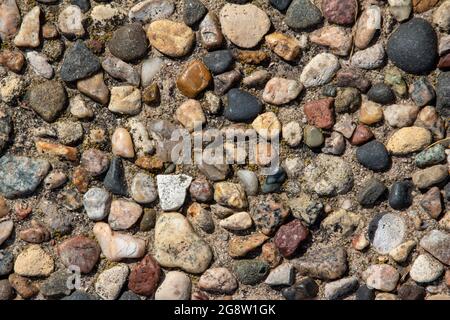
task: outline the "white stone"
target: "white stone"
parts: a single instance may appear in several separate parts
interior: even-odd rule
[[[358,68],[365,69],[369,70],[374,69],[381,67],[384,61],[385,53],[384,46],[380,43],[375,45],[364,50],[359,51],[354,54],[351,59],[351,65]]]
[[[186,196],[187,188],[189,187],[193,177],[183,174],[178,175],[157,175],[157,180],[158,192],[160,200],[160,204],[163,211],[171,211],[178,210],[184,203]]]
[[[48,63],[47,58],[44,54],[36,52],[37,51],[31,51],[26,53],[26,57],[31,67],[36,74],[47,79],[51,79],[53,76],[53,67]]]
[[[74,37],[81,37],[85,34],[85,30],[83,24],[83,14],[81,10],[78,6],[74,5],[69,5],[59,13],[58,24],[59,29],[64,35]]]
[[[410,271],[410,275],[413,280],[419,283],[428,283],[433,281],[437,279],[444,272],[444,268],[442,264],[437,260],[428,254],[420,254],[413,263]]]
[[[110,209],[111,201],[111,195],[105,190],[97,187],[93,187],[86,192],[83,197],[83,204],[87,214],[90,219],[96,221],[103,220],[108,214]]]
[[[292,264],[288,263],[284,263],[272,270],[267,277],[265,281],[265,283],[271,286],[286,285],[292,285],[294,281],[294,268]]]
[[[34,6],[24,17],[20,29],[18,33],[14,39],[14,44],[19,47],[28,47],[35,48],[39,46],[40,42],[39,36],[40,30],[40,17],[41,11],[39,6]]]
[[[253,224],[253,221],[249,213],[245,212],[238,212],[220,221],[220,226],[226,229],[236,231],[249,229]]]
[[[95,284],[95,291],[102,299],[107,300],[113,300],[117,299],[120,293],[122,288],[126,281],[129,273],[129,269],[127,265],[122,263],[104,271],[99,275]]]
[[[335,55],[328,53],[320,53],[313,58],[305,67],[302,72],[300,76],[300,81],[306,88],[324,85],[330,81],[334,76],[340,67],[339,61]]]
[[[156,75],[157,75],[164,65],[164,61],[162,58],[158,57],[153,57],[143,61],[141,69],[141,81],[142,85],[144,88],[151,84]]]
[[[175,6],[172,0],[145,0],[138,3],[131,8],[128,15],[130,20],[139,22],[145,24],[155,20],[163,19],[167,18],[172,15],[175,9]]]
[[[390,8],[390,11],[397,21],[402,21],[406,20],[410,16],[412,8],[412,5],[411,0],[388,0]]]
[[[165,276],[164,280],[157,290],[155,294],[155,300],[189,300],[191,295],[191,281],[189,277],[185,273],[178,271],[169,271]]]

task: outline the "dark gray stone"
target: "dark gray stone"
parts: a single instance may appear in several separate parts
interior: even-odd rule
[[[367,143],[359,147],[356,152],[356,157],[359,163],[365,167],[371,170],[376,171],[383,171],[389,168],[390,164],[390,158],[388,152],[383,143],[375,140]]]
[[[135,60],[140,58],[144,56],[147,51],[148,43],[146,35],[143,29],[141,24],[137,23],[133,23],[121,27],[115,31],[108,45],[111,53],[118,58],[127,62]]]
[[[367,95],[369,99],[370,100],[383,105],[393,103],[395,100],[395,95],[392,89],[387,85],[383,83],[379,83],[374,85],[373,85],[368,92]]]
[[[291,286],[292,287],[284,288],[281,292],[286,300],[308,300],[316,297],[319,291],[319,287],[315,281],[309,277],[305,277],[298,282]]]
[[[40,288],[40,292],[45,296],[53,299],[63,297],[69,295],[73,289],[70,289],[70,277],[74,275],[65,270],[59,270],[50,275],[50,277],[43,282]]]
[[[254,96],[246,92],[239,89],[232,89],[227,93],[228,102],[225,108],[224,115],[228,120],[238,122],[246,122],[255,119],[262,110],[262,105],[260,101]]]
[[[107,189],[114,194],[126,196],[127,194],[127,189],[122,161],[119,157],[113,157],[108,171],[103,182],[106,189]]]
[[[450,117],[450,72],[442,72],[439,76],[437,81],[436,92],[437,99],[436,102],[437,109],[441,116],[446,117]]]
[[[321,12],[319,8],[313,4],[310,0],[293,0],[288,9],[286,13],[285,20],[286,24],[290,27],[294,29],[304,29],[312,27],[318,24],[322,21],[323,17]]]
[[[126,291],[120,296],[119,300],[142,300],[139,295],[138,295],[131,291]]]
[[[366,286],[367,285],[362,285],[357,289],[355,297],[355,300],[374,300],[375,298],[375,293],[374,289],[371,289]]]
[[[191,26],[195,24],[201,20],[206,14],[208,11],[204,4],[201,1],[197,0],[184,0],[183,15],[183,19],[186,25]]]
[[[71,0],[71,4],[75,5],[79,7],[83,13],[86,13],[91,8],[90,1],[88,0]]]
[[[423,19],[419,18],[414,18],[409,21],[400,25],[392,34],[389,39],[387,45],[387,54],[390,60],[399,68],[406,72],[414,74],[424,74],[428,73],[436,68],[438,54],[437,49],[438,43],[436,33],[430,23]]]
[[[276,169],[276,170],[273,174],[266,177],[265,181],[261,187],[262,194],[263,193],[270,193],[279,191],[283,183],[286,179],[287,177],[286,173],[283,168],[280,167]]]
[[[230,50],[220,50],[208,53],[203,57],[203,61],[210,71],[214,74],[220,74],[228,70],[233,64],[234,60],[233,56]]]
[[[47,160],[24,157],[25,156],[15,156],[7,155],[0,158],[0,193],[7,198],[14,198],[32,194],[47,174],[50,168],[50,164]]]
[[[34,111],[43,119],[47,122],[52,122],[56,120],[61,112],[66,107],[67,101],[67,96],[64,87],[60,82],[56,81],[46,81],[36,85],[31,86],[27,94],[29,104]]]
[[[409,181],[400,181],[394,183],[391,188],[389,194],[389,204],[393,209],[400,210],[408,208],[412,203],[412,198],[411,194],[412,188],[412,183]]]
[[[11,252],[3,250],[0,250],[0,276],[4,276],[8,275],[12,272],[14,261],[14,256]]]
[[[62,64],[60,73],[62,81],[70,82],[86,78],[92,75],[98,71],[101,67],[98,57],[93,54],[81,40],[78,40],[71,48],[67,49]]]
[[[270,0],[270,3],[272,6],[273,7],[280,11],[283,11],[287,9],[292,1],[293,0]]]
[[[243,284],[254,285],[262,281],[269,271],[270,269],[269,265],[266,262],[258,260],[240,260],[235,263],[233,271],[237,279]]]
[[[60,300],[78,300],[82,301],[87,300],[98,300],[98,298],[94,295],[87,293],[86,292],[77,290],[78,291],[75,291],[70,295],[63,298]]]
[[[366,183],[358,194],[357,197],[358,201],[362,206],[367,207],[373,206],[380,197],[385,193],[387,189],[386,187],[382,182],[375,178],[372,178]]]
[[[5,110],[0,109],[0,152],[5,148],[8,143],[13,129],[12,128],[12,124],[10,116],[5,112]]]

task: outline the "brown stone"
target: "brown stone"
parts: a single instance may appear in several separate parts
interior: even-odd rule
[[[84,236],[76,236],[62,242],[57,248],[58,255],[59,255],[62,263],[67,267],[74,265],[80,267],[80,272],[85,273],[89,273],[93,269],[97,262],[100,256],[101,251],[99,246],[96,241],[91,239]]]
[[[300,220],[296,219],[286,224],[281,226],[275,235],[274,242],[278,249],[281,254],[286,258],[287,258],[293,255],[299,246],[302,241],[306,239],[310,231],[302,224]]]
[[[274,52],[279,56],[288,61],[293,61],[297,59],[300,54],[301,50],[299,41],[295,38],[284,34],[279,32],[275,32],[265,36],[265,40],[270,49]]]
[[[158,171],[164,168],[164,162],[157,156],[143,156],[136,159],[135,164],[140,167],[151,171]]]
[[[108,102],[110,93],[108,88],[104,82],[103,72],[97,74],[85,79],[77,81],[77,88],[80,92],[84,94],[96,102],[101,103],[99,104],[106,105]]]
[[[263,244],[269,237],[261,233],[258,233],[247,236],[238,237],[234,237],[229,241],[228,246],[228,254],[233,258],[243,257],[253,250],[257,248]]]
[[[12,71],[18,73],[21,71],[25,62],[25,58],[23,54],[19,51],[15,51],[7,50],[7,49],[0,52],[0,65],[2,65]]]
[[[374,135],[368,126],[361,124],[359,124],[356,128],[351,138],[350,139],[350,143],[353,145],[360,145],[370,140],[374,137]]]
[[[65,146],[60,144],[52,143],[40,140],[41,141],[36,141],[36,148],[38,152],[59,157],[65,159],[72,161],[76,161],[78,158],[78,153],[77,148],[73,147]]]
[[[53,23],[48,22],[44,24],[42,28],[42,34],[44,39],[54,39],[58,37],[59,35],[59,33],[56,27]]]
[[[142,95],[142,100],[145,104],[150,105],[158,104],[160,101],[160,90],[157,84],[158,83],[152,83],[143,90]]]
[[[192,181],[192,182],[189,188],[189,191],[192,198],[200,202],[208,202],[212,200],[213,196],[213,189],[211,185],[206,179],[205,177],[200,177]]]
[[[329,22],[338,24],[343,25],[349,25],[354,23],[357,13],[358,6],[358,2],[354,0],[323,0],[321,8],[322,12],[325,17]]]
[[[434,219],[438,219],[438,218],[442,212],[442,204],[441,195],[440,191],[438,187],[433,187],[425,194],[420,203],[421,207]]]
[[[333,108],[334,98],[326,98],[318,100],[307,102],[304,106],[304,112],[307,118],[308,123],[319,128],[325,129],[329,129],[333,127],[335,121],[333,112]]]
[[[359,89],[363,93],[367,92],[371,84],[371,82],[367,79],[365,77],[360,70],[353,68],[346,68],[338,71],[336,75],[336,85],[340,87],[351,87]]]
[[[93,176],[97,176],[103,173],[108,169],[109,163],[109,159],[107,153],[97,149],[89,149],[84,151],[81,157],[81,164],[88,173]]]
[[[263,244],[261,253],[260,257],[261,259],[269,264],[271,268],[273,268],[277,266],[281,263],[282,258],[276,246],[273,242],[265,242],[267,243]]]
[[[11,285],[22,298],[27,299],[28,299],[36,295],[39,291],[39,289],[33,284],[31,280],[14,273],[10,275],[8,279]]]
[[[28,217],[31,213],[32,212],[32,208],[31,204],[23,202],[16,202],[14,206],[15,213],[19,220],[23,220]]]
[[[2,218],[8,215],[9,213],[9,207],[4,198],[0,196],[0,218]]]
[[[36,243],[36,244],[48,241],[50,238],[50,233],[48,229],[44,226],[35,220],[32,220],[30,228],[23,230],[19,232],[19,238],[24,241],[31,243]]]
[[[270,235],[274,233],[279,226],[283,223],[285,219],[289,216],[290,212],[289,208],[285,206],[279,197],[271,194],[260,198],[256,204],[251,208],[251,215],[257,228],[261,230],[265,235]]]
[[[74,171],[72,177],[72,181],[75,186],[79,192],[83,193],[87,192],[89,185],[90,179],[88,171],[83,167],[79,166],[74,169]]]
[[[268,59],[268,56],[265,52],[260,50],[256,51],[246,50],[239,50],[234,53],[235,58],[240,62],[243,63],[248,64],[259,65],[260,64],[267,59]]]
[[[224,41],[224,37],[221,30],[219,19],[215,13],[209,12],[202,21],[199,26],[199,35],[202,46],[209,50],[217,49],[221,47]]]
[[[412,3],[414,12],[419,13],[421,13],[429,10],[435,6],[439,1],[440,0],[412,0]]]
[[[443,69],[445,69],[450,68],[450,53],[446,54],[448,55],[443,56],[439,59],[438,68]]]
[[[178,77],[176,83],[178,88],[182,94],[190,98],[194,98],[201,92],[208,87],[212,80],[211,74],[205,65],[201,60],[193,60],[187,64],[183,71]]]
[[[161,271],[159,266],[155,259],[151,256],[147,255],[133,268],[131,272],[129,277],[128,288],[135,293],[140,295],[147,296],[153,296],[159,283]]]

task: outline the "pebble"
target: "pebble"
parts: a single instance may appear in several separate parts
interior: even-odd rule
[[[196,24],[198,22],[205,16],[208,11],[204,4],[201,1],[197,0],[186,0],[185,2],[184,0],[183,11],[183,20],[188,26],[192,26]]]
[[[139,22],[145,24],[155,20],[169,18],[167,17],[171,16],[175,9],[175,3],[171,0],[146,0],[139,2],[130,9],[128,14],[129,20]]]
[[[235,50],[234,53],[235,58],[240,62],[244,64],[258,65],[268,60],[269,57],[267,53],[261,50],[256,51],[254,50]]]
[[[335,280],[341,278],[347,270],[347,255],[345,250],[341,247],[326,247],[324,248],[308,250],[302,257],[291,260],[298,273],[298,274],[320,279],[325,280]]]
[[[204,162],[198,165],[199,170],[210,180],[213,181],[220,181],[225,180],[225,179],[228,174],[229,170],[229,166],[228,164],[224,164],[210,165]]]
[[[299,56],[301,52],[301,48],[300,43],[297,39],[291,36],[284,34],[280,32],[275,32],[265,36],[265,41],[269,48],[275,53],[282,58],[287,61],[295,61]]]
[[[425,289],[423,287],[413,284],[403,284],[398,290],[398,295],[401,300],[424,300],[426,293]]]
[[[158,196],[154,179],[150,176],[142,172],[136,174],[132,181],[130,189],[131,197],[137,202],[141,204],[148,204],[154,202]]]
[[[389,204],[393,209],[400,210],[408,208],[412,203],[412,197],[411,193],[412,189],[412,185],[410,181],[405,180],[403,181],[399,181],[394,183],[391,188],[389,194]]]
[[[85,31],[83,24],[83,14],[79,6],[73,5],[69,5],[62,10],[59,15],[58,20],[58,27],[61,33],[67,37],[71,38],[78,37],[84,37]]]
[[[71,82],[87,78],[93,75],[100,70],[101,66],[99,60],[87,47],[81,40],[77,40],[73,46],[67,49],[65,54],[63,60],[60,72],[61,79],[66,82]]]
[[[367,95],[370,100],[380,104],[384,105],[393,103],[395,100],[395,95],[391,88],[386,84],[382,83],[378,83],[374,85],[373,85],[368,92]]]
[[[364,49],[368,47],[374,37],[376,32],[381,29],[382,18],[381,13],[380,7],[375,5],[370,5],[363,11],[358,21],[356,26],[355,41],[355,46],[360,49]]]
[[[49,276],[53,272],[54,268],[54,263],[53,258],[38,245],[34,244],[29,246],[20,253],[17,257],[15,261],[14,268],[14,272],[22,276],[29,277],[36,277]]]
[[[400,245],[404,240],[406,233],[407,228],[404,221],[400,216],[388,213],[386,214],[379,213],[373,218],[369,224],[368,231],[368,237],[373,247],[378,253],[383,254],[387,254],[392,250]]]
[[[196,274],[204,272],[208,267],[212,258],[212,251],[208,244],[200,237],[196,234],[188,221],[182,214],[172,212],[170,213],[165,213],[158,218],[155,229],[154,256],[160,265],[164,267],[178,267],[187,272]]]
[[[238,283],[234,275],[226,268],[220,267],[207,269],[201,276],[198,282],[198,286],[201,290],[212,293],[221,294],[231,294],[235,292],[238,287]]]
[[[248,285],[255,285],[263,280],[266,276],[269,271],[269,267],[267,263],[263,261],[253,260],[239,260],[235,262],[233,268],[233,272],[240,283]]]
[[[108,214],[110,209],[111,203],[111,195],[107,191],[97,187],[93,187],[86,192],[83,197],[83,203],[86,213],[91,220],[98,221],[103,220]]]
[[[239,184],[228,182],[219,182],[214,185],[214,199],[218,204],[226,206],[231,208],[240,209],[246,208],[248,204],[244,188]]]
[[[406,261],[411,252],[414,248],[416,245],[416,241],[412,240],[409,240],[405,242],[394,248],[389,252],[389,256],[394,260],[399,263],[402,263]]]
[[[444,266],[430,255],[426,254],[421,254],[413,262],[409,273],[411,278],[415,281],[419,283],[427,283],[432,282],[441,276],[444,271]]]
[[[177,109],[174,116],[176,120],[180,122],[189,132],[193,132],[195,130],[201,129],[203,124],[207,121],[203,111],[202,107],[199,101],[193,99],[189,99],[180,105]]]
[[[200,202],[209,202],[212,200],[213,196],[213,189],[211,185],[206,179],[205,177],[199,177],[192,181],[192,182],[189,188],[189,191],[192,198]]]
[[[114,132],[111,138],[112,151],[114,155],[119,156],[125,158],[133,158],[135,155],[133,143],[130,133],[124,128],[118,127]]]
[[[382,143],[375,140],[367,143],[357,149],[356,153],[356,157],[359,163],[365,167],[371,170],[376,171],[382,171],[388,169],[390,164],[390,158],[388,153],[385,147]]]
[[[282,126],[282,136],[284,141],[291,147],[295,147],[299,146],[302,140],[303,136],[302,128],[301,128],[300,124],[296,121],[292,121]]]
[[[87,293],[83,291],[75,290],[72,294],[61,299],[62,300],[78,300],[82,301],[91,300],[96,300],[98,299],[97,296]]]
[[[11,286],[22,298],[27,299],[28,299],[37,295],[39,291],[39,290],[33,283],[30,279],[21,276],[15,273],[10,275],[9,275],[8,279]]]
[[[191,296],[191,281],[189,277],[185,273],[177,271],[169,271],[166,275],[164,280],[156,292],[155,296],[155,300],[189,300]]]
[[[294,278],[294,268],[292,264],[288,263],[284,263],[270,271],[269,275],[267,277],[264,282],[269,285],[272,286],[288,285],[292,285],[295,279]]]
[[[436,95],[433,87],[426,77],[421,77],[412,84],[409,91],[411,98],[417,106],[422,107],[428,105],[431,101],[435,99]]]
[[[280,105],[288,103],[297,98],[303,88],[303,86],[294,80],[276,77],[270,80],[266,83],[262,97],[265,102],[276,105]]]
[[[361,95],[358,89],[354,88],[346,88],[342,89],[338,89],[334,104],[335,110],[336,112],[341,113],[354,112],[360,107],[361,103]]]
[[[431,167],[417,171],[412,174],[412,180],[415,186],[421,189],[425,189],[442,182],[448,177],[448,169],[447,165],[436,165]]]
[[[351,66],[358,68],[369,70],[380,68],[383,64],[385,59],[385,52],[384,47],[380,44],[375,44],[375,45],[366,49],[354,53],[351,59]]]
[[[3,1],[0,5],[0,38],[4,41],[9,38],[15,35],[19,29],[21,20],[20,12],[15,0],[9,0],[7,1]]]
[[[258,135],[267,140],[273,140],[277,138],[281,132],[281,124],[274,112],[267,112],[257,116],[255,120],[252,122],[252,126],[258,134]]]
[[[321,225],[324,229],[328,229],[332,232],[336,231],[344,236],[348,236],[352,234],[358,227],[361,223],[361,219],[360,215],[346,210],[341,208],[341,209],[335,211],[331,213],[323,220]],[[345,205],[343,203],[343,208]]]
[[[141,239],[128,234],[112,231],[108,224],[102,222],[98,222],[94,225],[93,232],[99,244],[103,255],[110,261],[116,262],[124,259],[137,258],[144,256],[146,249],[146,245],[145,241]]]
[[[219,18],[217,16],[214,12],[208,12],[202,21],[199,26],[199,35],[200,41],[203,47],[208,50],[213,50],[217,49],[221,47],[224,41],[224,37],[221,30]]]
[[[286,288],[282,289],[282,294],[286,300],[308,300],[312,299],[316,297],[319,291],[319,287],[316,282],[312,279],[308,277],[304,277],[304,278],[297,282],[293,286]]]
[[[124,86],[111,87],[111,96],[110,101],[108,107],[109,110],[115,113],[129,115],[135,115],[140,113],[142,108],[141,101],[141,91],[133,86],[125,85]]]
[[[335,121],[333,110],[333,106],[334,100],[332,97],[323,99],[312,101],[306,103],[303,108],[305,115],[309,123],[314,126],[323,129],[330,129],[334,125]]]
[[[285,171],[282,167],[277,167],[272,169],[274,170],[268,175],[267,176],[264,182],[261,187],[261,192],[265,194],[275,192],[279,192],[281,187],[287,178],[287,175]]]
[[[108,45],[110,51],[113,55],[122,60],[127,62],[136,60],[143,57],[146,54],[148,45],[146,35],[142,27],[139,23],[133,23],[121,27],[114,32],[110,41]]]
[[[178,75],[176,83],[177,87],[183,95],[189,98],[194,98],[200,93],[208,87],[212,80],[212,77],[208,69],[204,63],[200,60],[193,60],[188,62],[181,73]]]
[[[180,175],[157,175],[157,187],[160,200],[160,204],[163,211],[171,211],[178,210],[183,204],[185,200],[187,190],[192,180],[192,177],[182,174]]]
[[[165,55],[175,58],[187,55],[191,50],[195,41],[195,34],[188,26],[183,23],[163,19],[152,22],[147,29],[147,36],[152,46]]]
[[[94,285],[95,291],[102,299],[107,300],[114,300],[118,298],[123,287],[127,279],[129,272],[129,267],[125,264],[121,263],[114,266],[100,273]]]
[[[361,285],[356,291],[355,296],[355,300],[374,300],[375,298],[375,294],[373,289],[369,288],[365,285]]]
[[[362,188],[358,193],[357,197],[358,201],[362,206],[366,207],[370,207],[374,205],[381,196],[385,194],[387,189],[385,185],[379,180],[375,178],[372,178],[364,184]]]
[[[13,269],[14,261],[14,255],[9,251],[4,250],[0,250],[0,276],[5,276],[11,273]]]
[[[39,6],[35,6],[27,13],[25,15],[20,26],[20,30],[15,37],[13,43],[18,47],[35,48],[40,45],[40,39],[39,35],[40,31],[40,19],[41,11]]]
[[[8,280],[6,279],[2,280],[0,280],[0,301],[9,300],[12,296],[13,293],[12,288]]]
[[[53,68],[47,61],[47,57],[44,55],[35,51],[31,51],[26,53],[26,56],[29,64],[35,73],[40,76],[47,79],[51,79],[53,76]]]
[[[142,62],[141,71],[141,83],[143,87],[147,87],[152,84],[152,82],[156,76],[161,70],[163,67],[165,63],[163,59],[159,57],[151,57],[147,59],[146,59]]]
[[[323,18],[322,14],[319,8],[314,5],[311,1],[307,0],[293,0],[287,10],[285,18],[285,22],[290,28],[295,29],[305,29],[313,27],[317,25],[322,22]]]
[[[442,208],[441,195],[440,191],[438,187],[433,187],[425,194],[420,202],[420,206],[428,213],[428,215],[434,219],[438,219],[438,218],[442,212]]]
[[[324,16],[328,22],[343,25],[350,25],[354,23],[357,14],[358,6],[356,2],[352,0],[324,0],[321,4],[321,8]]]
[[[246,92],[239,89],[231,89],[227,94],[228,101],[225,107],[224,114],[225,118],[231,121],[238,122],[244,122],[253,120],[262,110],[262,105],[260,101],[254,96]]]
[[[142,207],[135,202],[123,199],[117,199],[112,201],[108,218],[108,222],[113,230],[125,230],[131,228],[138,220],[142,214]]]
[[[280,11],[285,11],[289,6],[292,1],[293,0],[269,0],[270,4],[275,8]]]
[[[401,22],[409,18],[410,15],[412,10],[412,5],[411,0],[388,0],[390,8],[389,6],[390,13],[394,16],[397,21]]]
[[[352,46],[353,39],[351,34],[347,32],[344,28],[336,26],[326,26],[318,30],[311,32],[310,37],[310,41],[316,44],[323,46],[329,47],[332,53],[339,56],[347,56],[351,50]]]
[[[109,165],[109,161],[108,157],[106,153],[100,150],[96,149],[88,149],[83,152],[81,159],[81,164],[88,173],[93,176],[97,176],[103,174],[108,169]]]
[[[42,159],[23,157],[25,156],[16,156],[6,155],[0,158],[0,194],[7,198],[22,197],[33,193],[40,184],[47,174],[50,168],[50,163]]]
[[[449,17],[450,9],[450,4],[446,2],[444,2],[434,11],[433,16],[433,23],[443,30],[448,31],[450,30],[450,21]]]
[[[132,268],[129,278],[128,287],[133,293],[144,296],[153,296],[155,293],[160,279],[161,273],[160,267],[154,258],[150,255],[146,255],[141,261]]]
[[[320,154],[317,157],[315,162],[307,166],[304,171],[304,178],[306,182],[306,188],[316,193],[320,196],[333,196],[339,194],[344,194],[351,190],[353,186],[353,173],[350,165],[341,158],[335,156]]]
[[[439,113],[444,116],[448,116],[450,113],[449,108],[450,110],[450,97],[449,93],[450,83],[450,72],[442,72],[438,77],[437,81],[436,90],[436,108]]]
[[[328,53],[320,53],[310,60],[303,70],[300,76],[300,82],[307,88],[324,85],[329,82],[333,78],[340,67],[339,61],[335,55]],[[309,0],[304,1],[309,2]]]
[[[160,103],[160,91],[158,86],[156,83],[152,83],[143,90],[142,95],[142,100],[145,104],[150,105],[156,105]]]
[[[105,58],[101,63],[103,69],[112,77],[123,81],[135,86],[139,86],[140,82],[140,75],[131,65],[126,63],[119,59],[112,56],[108,56],[110,57]]]
[[[242,76],[240,72],[236,70],[231,70],[233,71],[226,72],[222,74],[215,76],[213,80],[214,82],[214,93],[218,95],[219,96],[221,96],[225,94],[233,87],[240,82]]]
[[[387,51],[389,59],[398,67],[404,71],[414,74],[419,74],[428,73],[436,67],[437,51],[437,37],[435,31],[427,21],[420,18],[414,18],[403,24],[390,36],[387,46]]]
[[[60,298],[66,296],[70,294],[72,290],[71,288],[67,286],[68,281],[71,281],[72,273],[65,270],[58,270],[52,274],[41,284],[40,288],[40,292],[46,297],[51,299]]]
[[[31,220],[31,227],[27,229],[21,230],[19,233],[19,237],[20,239],[30,243],[34,243],[38,244],[44,242],[49,241],[50,237],[50,232],[46,229],[47,228],[35,220]]]
[[[213,233],[215,228],[214,222],[212,218],[211,212],[203,207],[199,203],[193,202],[188,208],[186,214],[188,219],[192,225],[203,230],[204,232],[209,233]]]
[[[367,287],[382,291],[389,292],[394,290],[400,277],[399,272],[393,267],[389,265],[385,264],[379,264],[375,265],[371,265],[362,275],[365,280]]]
[[[357,277],[348,277],[342,279],[325,284],[324,293],[324,297],[329,300],[336,300],[341,299],[347,296],[353,292],[357,289],[359,285]]]
[[[250,48],[255,47],[269,30],[271,25],[270,19],[264,11],[252,4],[239,5],[233,4],[225,4],[220,11],[220,22],[223,34],[234,44],[243,48]]]
[[[423,150],[426,147],[431,143],[432,137],[430,131],[424,128],[418,127],[412,126],[414,127],[405,127],[400,129],[393,134],[388,140],[386,144],[386,147],[389,152],[394,155],[404,155]]]
[[[289,208],[280,200],[278,196],[272,195],[268,195],[260,197],[257,203],[252,207],[250,213],[256,226],[260,231],[266,235],[271,235],[275,233],[279,226],[283,224],[284,220],[289,216]]]
[[[96,102],[101,103],[99,104],[105,105],[108,103],[110,94],[109,90],[104,81],[103,73],[101,72],[94,75],[83,80],[79,80],[77,83],[77,88],[80,92],[84,94]]]
[[[44,141],[40,140],[42,141],[37,141],[35,142],[38,153],[44,154],[72,161],[76,161],[78,158],[78,152],[76,148],[72,147],[65,146],[61,144],[56,143],[52,143]]]
[[[365,124],[369,125],[374,124],[383,120],[383,110],[380,105],[374,102],[368,101],[364,101],[366,102],[363,102],[359,111],[359,121]]]
[[[156,221],[156,212],[154,209],[148,208],[144,208],[144,213],[141,220],[139,230],[145,232],[149,231],[153,228],[154,228]]]
[[[323,149],[322,147],[321,151],[326,154],[337,155],[341,155],[344,153],[346,145],[345,140],[342,134],[339,133],[334,131],[335,132],[332,132],[330,136],[325,139],[325,143]],[[322,140],[323,142],[323,137]],[[305,141],[306,143],[306,138]]]
[[[398,104],[387,106],[384,110],[384,117],[386,121],[390,126],[398,128],[407,127],[412,125],[416,119],[417,115],[419,111],[419,107],[414,105],[400,104]]]
[[[449,251],[450,236],[442,231],[436,230],[432,230],[423,237],[420,241],[420,246],[444,264],[449,265],[450,263],[450,249]]]
[[[29,89],[28,94],[28,101],[32,109],[42,118],[48,122],[52,122],[56,120],[56,119],[66,106],[67,100],[66,92],[63,85],[57,81],[46,81],[39,84],[33,86]],[[52,92],[52,95],[48,95],[48,92]]]
[[[93,240],[84,236],[75,236],[64,241],[57,247],[57,251],[62,263],[67,267],[76,266],[80,268],[80,272],[85,273],[90,273],[95,266],[100,256],[101,250],[97,243]]]
[[[308,226],[314,225],[318,218],[322,215],[323,211],[323,205],[321,202],[314,199],[311,196],[304,193],[301,193],[299,197],[291,199],[288,202],[292,212],[293,216],[301,220]]]
[[[22,69],[25,62],[25,59],[23,54],[19,51],[13,51],[6,49],[0,53],[0,65],[2,65],[8,69],[16,73],[19,73]]]
[[[14,227],[14,225],[13,221],[9,220],[5,220],[7,221],[0,222],[0,245],[2,244],[8,239],[12,232]]]
[[[287,258],[293,255],[302,242],[308,237],[309,233],[308,229],[304,227],[300,220],[296,219],[281,226],[276,233],[274,238],[274,242],[277,248],[283,257]]]
[[[203,58],[203,62],[210,71],[214,75],[223,73],[228,70],[232,65],[234,61],[234,58],[230,50],[218,50],[206,54]]]
[[[341,70],[336,73],[336,85],[339,87],[353,87],[358,89],[364,93],[368,91],[370,87],[371,83],[363,74],[360,69],[348,67]]]
[[[246,212],[238,212],[220,221],[220,226],[225,229],[235,231],[239,231],[248,229],[253,225],[253,221],[250,215]]]

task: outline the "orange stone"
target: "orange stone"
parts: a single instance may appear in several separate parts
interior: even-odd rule
[[[164,165],[164,163],[159,157],[155,156],[143,156],[136,159],[135,163],[138,167],[152,171],[157,171],[162,169]]]
[[[52,143],[44,141],[37,141],[36,143],[36,147],[38,152],[47,154],[60,157],[71,161],[76,161],[78,158],[78,152],[76,148],[74,147],[70,147],[59,144]]]
[[[4,66],[10,70],[16,73],[19,73],[22,69],[25,62],[25,59],[22,53],[18,51],[5,50],[0,53],[0,65]]]
[[[414,0],[412,1],[414,12],[419,13],[421,13],[429,10],[435,6],[439,1],[440,0]]]
[[[268,58],[268,56],[265,52],[258,50],[260,51],[245,50],[241,50],[235,53],[235,58],[240,61],[238,62],[249,64],[257,65],[264,61]]]
[[[178,77],[176,83],[178,88],[182,94],[190,98],[194,98],[201,92],[206,89],[212,80],[211,74],[203,62],[199,60],[194,60],[189,62],[182,72]]]
[[[79,192],[83,193],[87,192],[89,185],[89,175],[87,171],[87,170],[80,166],[76,168],[75,167],[72,178],[73,183]]]

